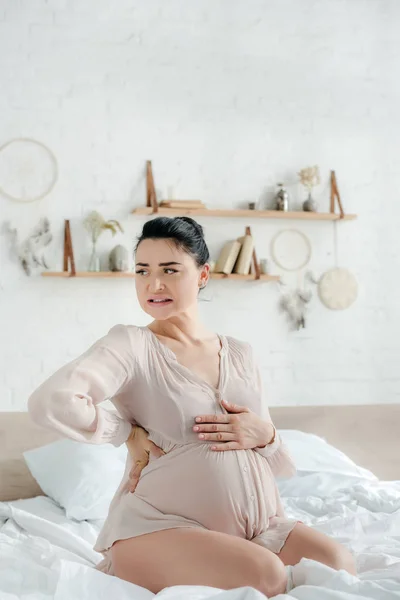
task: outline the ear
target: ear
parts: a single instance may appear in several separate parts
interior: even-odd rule
[[[208,263],[205,263],[201,269],[199,283],[198,281],[199,289],[202,289],[206,287],[209,278],[210,266]]]

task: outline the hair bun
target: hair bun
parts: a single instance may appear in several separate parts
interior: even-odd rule
[[[172,240],[178,248],[182,249],[194,259],[198,267],[204,266],[209,260],[209,251],[205,240],[202,226],[190,217],[180,216],[174,217],[160,216],[149,220],[144,224],[142,232],[136,244],[135,250],[135,254],[140,243],[145,239],[157,240],[161,239]]]
[[[200,237],[204,238],[204,233],[203,228],[198,222],[193,219],[189,217],[183,216],[179,216],[175,218],[185,222],[192,226]]]

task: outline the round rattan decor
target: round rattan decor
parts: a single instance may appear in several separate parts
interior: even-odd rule
[[[0,146],[0,194],[13,201],[26,203],[40,200],[50,193],[56,183],[58,175],[58,166],[56,158],[52,151],[42,143],[32,138],[15,138]]]
[[[343,310],[351,306],[356,300],[358,293],[358,287],[357,280],[351,272],[344,268],[333,268],[324,274],[319,281],[318,286],[318,292],[321,302],[328,308],[332,310]]]

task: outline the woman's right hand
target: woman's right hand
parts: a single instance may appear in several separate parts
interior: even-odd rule
[[[126,443],[132,462],[132,467],[129,476],[128,489],[132,494],[135,490],[137,485],[142,471],[149,461],[150,453],[158,459],[166,453],[163,450],[148,439],[148,432],[138,425],[134,425],[130,435]]]

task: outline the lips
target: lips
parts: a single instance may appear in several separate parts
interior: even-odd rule
[[[167,297],[155,297],[147,299],[149,300],[146,301],[153,306],[164,306],[171,303],[172,301],[172,299]]]

